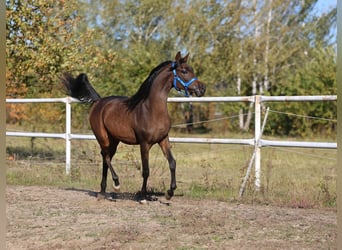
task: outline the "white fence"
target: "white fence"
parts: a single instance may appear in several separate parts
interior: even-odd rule
[[[254,150],[255,186],[257,190],[260,188],[261,162],[261,147],[267,146],[282,147],[294,147],[317,148],[337,149],[337,143],[327,142],[280,141],[274,140],[267,140],[261,139],[261,104],[264,102],[292,102],[315,101],[337,101],[337,95],[309,96],[263,96],[257,95],[255,96],[233,97],[180,97],[168,98],[168,102],[250,102],[254,103],[255,109],[255,125],[254,138],[249,139],[197,138],[186,138],[170,137],[170,142],[183,143],[195,143],[218,144],[238,144],[254,146]],[[67,97],[65,98],[54,98],[32,99],[6,99],[6,103],[53,103],[60,102],[66,104],[66,129],[65,133],[50,133],[28,132],[6,132],[6,136],[38,137],[49,138],[60,138],[65,139],[66,145],[66,174],[70,174],[71,150],[71,140],[76,139],[82,139],[91,140],[95,139],[95,135],[76,134],[72,134],[71,129],[71,103],[80,102],[72,97]]]

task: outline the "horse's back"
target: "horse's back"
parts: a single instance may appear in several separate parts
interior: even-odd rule
[[[125,102],[128,98],[129,97],[121,96],[109,96],[100,99],[93,104],[90,111],[90,117],[89,115],[90,122],[96,122],[92,120],[97,120],[98,118],[102,116],[109,111],[112,112],[119,112],[119,110],[127,109],[126,106]]]

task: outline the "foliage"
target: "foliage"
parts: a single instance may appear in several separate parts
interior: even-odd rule
[[[180,50],[184,53],[190,52],[192,65],[200,79],[207,84],[207,96],[224,96],[265,94],[270,95],[293,95],[336,94],[336,34],[330,31],[336,27],[336,7],[325,13],[317,13],[314,8],[317,0],[304,1],[257,0],[203,1],[127,0],[123,1],[115,0],[88,0],[52,1],[30,0],[24,1],[6,0],[6,40],[7,66],[6,79],[7,97],[53,97],[64,96],[59,83],[59,76],[66,71],[76,74],[83,72],[87,73],[91,82],[102,96],[113,95],[132,95],[154,67],[163,61],[172,59],[175,53]],[[332,133],[336,126],[322,120],[309,123],[305,120],[277,117],[270,117],[269,133],[303,136],[309,133]],[[57,122],[64,110],[58,106],[38,111],[22,106],[7,105],[7,121],[13,123],[26,121],[30,123],[37,121],[42,117],[49,117],[48,123]],[[222,109],[225,115],[230,116],[240,114],[240,121],[229,129],[248,129],[253,123],[247,119],[243,119],[245,114],[251,115],[252,109],[243,103],[237,106],[229,104],[203,105],[202,111],[193,113],[202,115],[194,120],[214,117],[215,110]],[[310,103],[303,105],[294,103],[286,106],[286,112],[297,113],[331,119],[336,119],[336,103]],[[84,127],[86,113],[89,107],[76,105],[76,127]],[[171,113],[184,113],[181,107],[171,109]],[[281,105],[275,105],[276,110],[285,111]]]
[[[327,136],[333,135],[336,130],[336,121],[337,107],[335,103],[331,102],[312,102],[298,103],[294,102],[285,105],[281,104],[272,105],[271,109],[299,115],[300,116],[290,115],[292,116],[281,115],[273,117],[269,125],[272,134],[284,134],[292,136],[301,136],[303,137],[314,134],[321,134]],[[272,91],[275,95],[332,95],[336,94],[336,76],[335,78],[336,68],[334,51],[331,47],[326,49],[318,48],[312,51],[313,55],[311,61],[304,65],[302,69],[289,77],[289,84],[278,86]],[[303,116],[312,117],[320,118],[318,119],[311,119],[303,118]]]

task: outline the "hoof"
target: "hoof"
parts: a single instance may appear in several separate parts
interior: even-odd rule
[[[171,199],[173,195],[173,191],[169,190],[168,190],[165,195],[165,197],[168,201],[169,200]]]
[[[143,204],[147,204],[147,200],[145,199],[141,199],[143,200],[139,200],[139,203],[145,205]]]
[[[116,186],[113,182],[113,188],[115,192],[120,192],[120,185],[118,185]]]
[[[97,196],[97,200],[104,200],[106,197],[105,193],[98,193]]]

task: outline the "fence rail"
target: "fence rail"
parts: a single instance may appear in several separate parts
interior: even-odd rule
[[[261,148],[266,146],[279,147],[293,147],[316,148],[337,149],[337,143],[327,142],[286,141],[268,140],[261,139],[261,104],[264,102],[289,102],[318,101],[337,101],[337,95],[303,96],[265,96],[257,95],[255,96],[229,97],[174,97],[168,98],[168,102],[238,102],[247,102],[254,103],[255,109],[255,125],[254,138],[249,139],[209,138],[188,138],[170,137],[170,142],[181,143],[195,143],[218,144],[237,144],[254,146],[254,152],[255,156],[254,160],[255,178],[255,186],[257,190],[260,188],[261,162]],[[6,99],[6,103],[53,103],[60,102],[66,104],[66,128],[65,133],[51,133],[29,132],[14,132],[6,131],[6,136],[31,137],[56,138],[64,139],[66,144],[66,174],[70,174],[71,162],[71,140],[77,139],[80,140],[94,140],[96,136],[89,134],[71,134],[71,103],[77,103],[81,101],[70,97],[66,97],[64,98],[51,98],[13,99]]]

